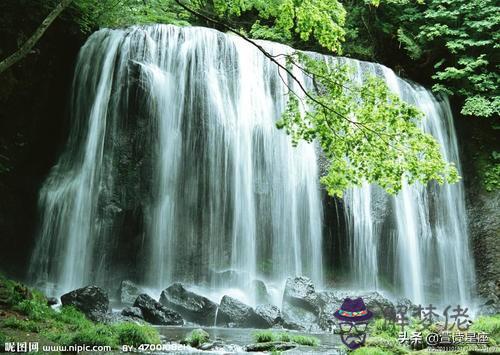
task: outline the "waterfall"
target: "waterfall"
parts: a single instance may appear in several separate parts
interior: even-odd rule
[[[297,85],[254,47],[238,37],[203,28],[154,25],[115,30],[104,29],[94,33],[80,51],[75,71],[70,107],[72,125],[66,149],[40,191],[41,224],[30,271],[34,281],[55,284],[59,293],[89,284],[110,285],[129,278],[158,291],[176,280],[216,290],[234,290],[252,305],[257,301],[251,283],[258,279],[280,288],[287,276],[303,275],[311,277],[320,290],[325,280],[323,266],[329,263],[322,250],[323,210],[315,145],[303,143],[292,148],[289,137],[274,126],[287,104],[287,85]],[[368,289],[390,289],[419,303],[435,295],[451,300],[468,298],[473,277],[472,260],[468,249],[463,192],[461,183],[442,187],[406,186],[398,196],[390,197],[377,187],[367,185],[347,191],[345,201],[349,233],[352,287]],[[459,166],[458,153],[450,109],[446,100],[437,101],[427,90],[400,79],[390,70],[380,65],[342,58],[323,57],[327,60],[344,62],[357,68],[355,80],[361,81],[366,72],[381,76],[404,100],[416,105],[427,114],[421,127],[435,136],[442,145],[445,157]],[[284,45],[259,41],[272,54],[290,53],[292,49]],[[308,87],[309,81],[296,67],[294,74]]]
[[[56,283],[62,292],[91,283],[106,284],[119,278],[131,278],[159,290],[175,280],[220,287],[247,289],[253,280],[260,279],[281,284],[287,276],[308,275],[320,286],[322,282],[322,207],[314,145],[304,143],[294,148],[286,134],[274,126],[286,106],[287,92],[276,66],[252,46],[234,36],[228,36],[214,30],[157,25],[116,30],[102,30],[92,35],[80,52],[74,80],[71,110],[73,126],[65,153],[51,173],[40,194],[42,223],[31,269],[37,279]],[[268,50],[278,52],[289,47],[267,43]]]
[[[440,186],[432,182],[426,186],[419,184],[411,186],[404,184],[402,191],[393,197],[386,196],[378,187],[366,184],[359,188],[350,189],[346,194],[347,216],[351,245],[353,285],[362,289],[380,289],[381,278],[391,285],[394,293],[404,296],[419,304],[432,302],[443,305],[452,303],[471,306],[474,292],[474,265],[469,246],[463,182],[451,185]],[[420,125],[424,131],[433,135],[440,144],[443,156],[446,160],[454,163],[460,173],[460,163],[451,109],[447,98],[436,99],[427,89],[398,78],[393,71],[381,65],[350,60],[350,64],[358,68],[357,73],[370,73],[383,78],[391,90],[404,100],[418,107],[425,115]],[[354,80],[363,81],[359,75]],[[383,272],[384,266],[389,272]]]

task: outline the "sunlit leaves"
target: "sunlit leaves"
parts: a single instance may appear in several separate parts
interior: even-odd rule
[[[257,20],[252,28],[251,35],[256,36],[263,35],[267,38],[277,37],[289,40],[296,34],[303,41],[315,40],[318,44],[327,49],[339,53],[341,49],[341,45],[345,34],[344,28],[346,13],[341,3],[337,0],[271,0],[267,1],[257,0],[214,0],[214,7],[219,16],[241,16],[244,12],[257,11],[259,15],[259,20]]]
[[[404,180],[411,184],[417,182],[426,183],[431,180],[441,183],[458,181],[458,174],[453,165],[444,161],[437,141],[419,128],[419,121],[423,116],[415,107],[404,102],[390,90],[381,79],[368,75],[362,84],[356,84],[351,77],[351,71],[348,67],[313,59],[303,54],[295,54],[293,61],[300,64],[308,75],[314,79],[316,89],[308,92],[308,96],[302,103],[292,92],[287,109],[278,123],[278,127],[284,129],[290,136],[295,145],[302,139],[309,142],[317,140],[330,163],[327,175],[321,179],[329,194],[341,196],[344,190],[353,186],[359,186],[365,181],[379,185],[390,193],[397,193],[401,188]],[[308,114],[301,115],[300,104],[308,107]]]
[[[95,30],[96,27],[118,27],[130,25],[160,23],[164,23],[180,25],[188,25],[188,14],[175,4],[174,0],[150,0],[146,1],[142,0],[73,0],[72,11],[79,14],[75,17],[84,32]]]
[[[400,31],[405,33],[407,37],[399,37],[401,43],[413,59],[419,59],[425,53],[441,53],[435,65],[437,71],[433,77],[437,83],[433,88],[437,91],[443,92],[461,97],[464,103],[461,112],[466,115],[485,117],[497,117],[500,110],[498,100],[498,88],[500,84],[500,77],[498,63],[500,44],[500,4],[493,0],[429,0],[415,11],[410,10],[406,7],[401,7],[402,17],[405,21],[401,25]]]

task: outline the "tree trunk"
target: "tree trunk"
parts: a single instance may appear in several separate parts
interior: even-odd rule
[[[5,59],[0,62],[0,74],[19,61],[25,57],[32,49],[43,35],[47,29],[52,23],[63,11],[73,0],[62,0],[54,9],[44,20],[41,24],[29,39],[14,53]]]

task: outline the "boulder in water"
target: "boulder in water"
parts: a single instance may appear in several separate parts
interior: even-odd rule
[[[134,302],[133,306],[141,309],[144,319],[148,322],[155,325],[183,325],[183,320],[180,314],[164,306],[146,294],[140,294]]]
[[[267,322],[268,327],[273,327],[273,326],[281,324],[282,322],[281,312],[279,308],[273,305],[269,304],[260,304],[262,305],[258,305],[255,309],[255,313],[262,318]]]
[[[337,320],[334,316],[334,314],[340,307],[345,297],[337,292],[328,291],[318,293],[318,303],[320,306],[320,311],[318,319],[318,323],[320,328],[325,331],[333,331],[336,327]]]
[[[123,280],[120,284],[120,286],[118,292],[118,296],[120,300],[123,305],[132,305],[136,299],[142,292],[141,290],[136,284],[129,280]]]
[[[282,309],[283,327],[296,330],[308,331],[319,330],[318,317],[320,310],[318,302],[318,295],[315,290],[312,280],[306,277],[301,276],[299,277],[289,278],[287,279],[283,296]]]
[[[213,325],[215,321],[215,317],[217,309],[217,304],[211,301],[207,298],[185,289],[181,283],[175,283],[171,285],[161,293],[160,302],[163,305],[178,312],[188,321],[204,325]]]
[[[244,350],[248,352],[275,352],[286,351],[294,348],[298,346],[294,343],[288,342],[273,341],[269,342],[266,342],[250,344],[245,346]]]
[[[121,315],[128,317],[139,319],[144,319],[144,317],[142,311],[139,307],[126,307],[121,311]]]
[[[312,280],[308,278],[303,276],[291,278],[287,279],[284,291],[283,298],[283,302],[291,304],[297,307],[303,308],[308,310],[314,313],[318,313],[318,296],[316,292]]]
[[[47,300],[47,305],[50,306],[57,305],[58,303],[58,299],[54,297],[48,297]]]
[[[229,296],[226,295],[222,298],[217,315],[217,325],[222,325],[238,327],[268,328],[269,326],[268,321],[261,316],[257,314],[253,308]]]
[[[95,286],[88,286],[74,290],[61,296],[61,302],[63,306],[72,306],[76,308],[86,315],[90,320],[99,321],[102,317],[102,315],[107,313],[109,308],[109,299],[107,293],[102,288]]]

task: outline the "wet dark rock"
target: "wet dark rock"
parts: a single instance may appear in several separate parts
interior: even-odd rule
[[[188,321],[204,325],[213,325],[215,321],[215,316],[217,309],[217,304],[211,301],[207,298],[185,289],[181,283],[174,283],[161,293],[160,302],[163,305],[178,312]]]
[[[223,347],[224,343],[221,341],[215,341],[213,342],[209,342],[205,343],[198,347],[199,350],[208,351],[208,350],[212,350],[216,348],[220,348]]]
[[[183,320],[180,314],[164,306],[146,294],[140,294],[134,302],[133,306],[141,309],[144,319],[148,322],[155,325],[183,325]]]
[[[244,347],[244,350],[248,352],[259,352],[280,351],[284,351],[292,349],[296,347],[296,344],[288,342],[281,342],[278,341],[274,342],[267,342],[250,344]]]
[[[240,327],[269,328],[268,322],[261,316],[257,314],[253,308],[229,296],[226,295],[222,298],[217,315],[217,325]]]
[[[47,305],[50,306],[57,305],[58,303],[58,299],[54,297],[48,297],[47,300]]]
[[[500,308],[500,262],[500,245],[499,241],[500,229],[500,190],[486,191],[482,174],[477,173],[482,170],[483,158],[478,159],[479,156],[485,157],[484,152],[498,150],[497,140],[490,141],[488,137],[489,133],[476,125],[462,128],[459,132],[462,136],[463,150],[463,175],[465,186],[467,218],[471,250],[474,257],[476,277],[476,291],[482,300],[479,312],[489,314]],[[479,150],[475,140],[470,140],[472,136],[481,138],[481,144],[487,144]],[[488,146],[488,142],[493,145]]]
[[[121,315],[133,318],[141,319],[145,319],[144,318],[142,311],[139,307],[126,307],[121,311]]]
[[[261,304],[263,305],[258,305],[255,309],[255,313],[265,320],[268,326],[268,327],[272,327],[276,325],[281,324],[283,320],[281,316],[281,312],[279,308],[273,305],[269,304]]]
[[[123,280],[120,284],[120,286],[118,292],[118,296],[120,300],[123,305],[132,305],[136,299],[142,292],[142,291],[136,284],[129,280]]]
[[[100,317],[108,312],[109,306],[109,299],[107,293],[102,288],[95,286],[87,286],[82,288],[72,291],[61,296],[61,302],[63,306],[72,306],[76,308],[86,315],[90,320],[98,321]]]
[[[144,323],[144,320],[139,318],[124,315],[121,313],[99,313],[94,320],[95,321],[100,323],[109,324],[115,324],[127,322],[140,323]]]

